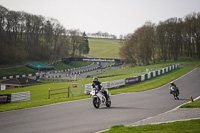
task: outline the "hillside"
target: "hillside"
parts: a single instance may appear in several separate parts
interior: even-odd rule
[[[120,40],[115,40],[103,39],[99,39],[89,38],[89,44],[90,50],[89,55],[91,55],[98,58],[112,58],[117,59],[121,58],[119,56],[119,49],[122,43]]]

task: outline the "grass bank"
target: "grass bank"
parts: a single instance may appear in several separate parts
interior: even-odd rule
[[[117,59],[121,58],[119,56],[119,49],[121,45],[121,41],[117,40],[103,39],[101,39],[89,38],[89,46],[90,48],[89,55],[92,55],[98,58],[111,58]]]
[[[199,133],[200,121],[200,120],[191,120],[189,121],[184,121],[169,123],[164,124],[148,125],[132,127],[131,126],[127,127],[122,125],[117,126],[113,126],[109,131],[105,131],[104,133]]]
[[[200,99],[197,100],[193,102],[182,105],[180,108],[200,108]]]

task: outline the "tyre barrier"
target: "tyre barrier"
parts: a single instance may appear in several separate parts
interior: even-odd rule
[[[15,78],[26,77],[35,76],[37,74],[34,73],[32,74],[28,74],[18,75],[6,76],[0,77],[0,79],[11,79]]]

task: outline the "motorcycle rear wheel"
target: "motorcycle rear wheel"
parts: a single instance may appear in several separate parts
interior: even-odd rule
[[[173,92],[173,95],[175,100],[179,99],[178,96],[177,92]]]
[[[111,105],[111,101],[109,95],[108,97],[108,102],[106,104],[107,107],[110,107]]]

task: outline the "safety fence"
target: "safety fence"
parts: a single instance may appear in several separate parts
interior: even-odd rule
[[[9,94],[1,94],[0,97],[0,103],[11,103],[15,102],[28,101],[30,100],[30,91],[28,91],[26,92],[13,93]]]
[[[102,82],[102,85],[103,87],[108,89],[122,86],[132,84],[139,82],[141,82],[155,77],[165,74],[178,68],[178,64],[174,65],[172,65],[161,69],[156,71],[149,72],[140,76],[137,76],[124,79],[111,81],[107,82]],[[89,94],[91,90],[91,85],[93,84],[86,84],[85,87],[85,92],[83,93],[88,94]]]
[[[64,88],[54,89],[50,89],[49,87],[48,99],[50,99],[50,96],[53,95],[63,94],[67,93],[69,98],[69,88]],[[58,92],[58,91],[62,91],[62,92]],[[54,92],[56,93],[51,93]],[[64,90],[65,91],[63,91],[63,90]]]

